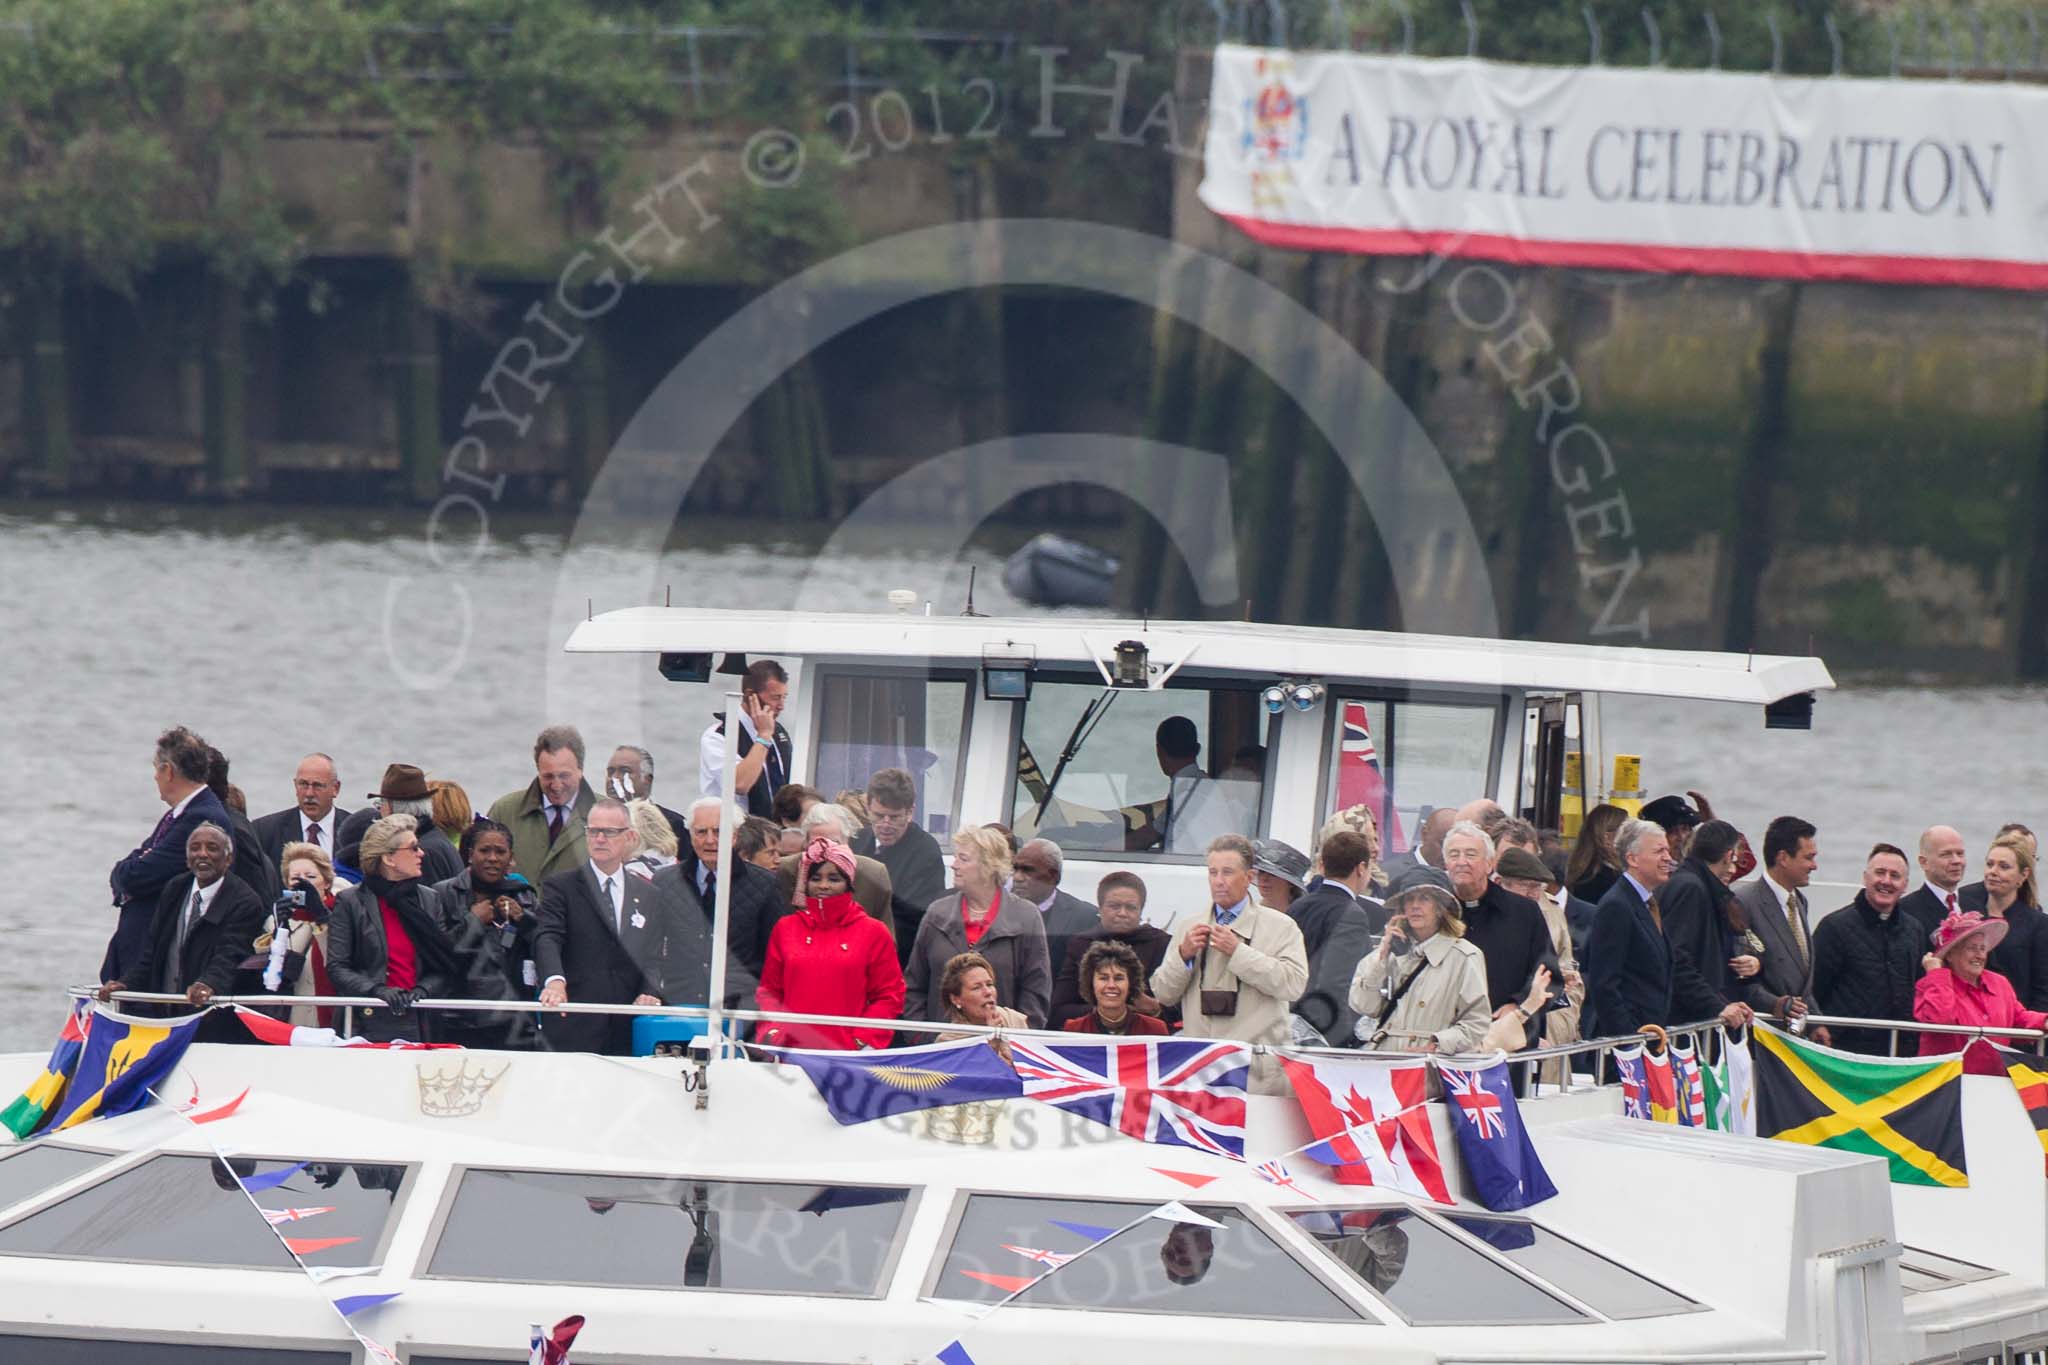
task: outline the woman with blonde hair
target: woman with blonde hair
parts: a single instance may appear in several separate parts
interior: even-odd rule
[[[1011,848],[1006,834],[989,826],[965,826],[954,835],[952,867],[955,891],[932,902],[918,928],[906,965],[905,1019],[946,1020],[945,991],[936,989],[951,961],[962,953],[975,952],[988,964],[999,1002],[1023,1013],[1032,1028],[1044,1027],[1049,1012],[1051,981],[1048,947],[1042,917],[1034,904],[1002,892],[1012,872]]]
[[[458,849],[475,817],[472,804],[464,788],[450,780],[434,779],[427,782],[433,825]]]
[[[283,889],[306,891],[307,904],[292,911],[287,950],[301,955],[303,966],[288,994],[322,996],[336,994],[327,969],[327,923],[334,901],[335,875],[331,856],[326,848],[311,842],[286,842],[280,853],[280,870]],[[295,1005],[290,1012],[290,1022],[301,1027],[331,1026],[332,1009]],[[271,933],[259,938],[254,946],[258,955],[270,950]]]
[[[2005,926],[2005,932],[1992,938],[1988,966],[2007,981],[2020,1003],[2032,1011],[2048,1008],[2048,919],[2040,908],[2036,870],[2037,862],[2031,839],[2015,831],[1998,834],[1986,850],[1982,886],[1984,917]]]
[[[432,1025],[411,1010],[418,998],[445,998],[464,984],[465,971],[438,913],[438,902],[421,881],[423,855],[413,815],[390,815],[376,820],[362,836],[359,855],[364,881],[338,894],[329,925],[330,977],[341,995],[375,997],[385,1008],[356,1010],[356,1025],[363,1036],[372,1041],[410,1040],[431,1041]]]
[[[638,852],[626,861],[653,871],[677,862],[680,842],[668,819],[651,799],[641,798],[627,802],[628,817],[637,837]]]
[[[1492,1018],[1482,951],[1464,937],[1460,902],[1439,874],[1424,869],[1407,876],[1389,900],[1392,915],[1375,951],[1358,963],[1348,1001],[1359,1016],[1364,1049],[1408,1052],[1465,1053],[1480,1050]]]

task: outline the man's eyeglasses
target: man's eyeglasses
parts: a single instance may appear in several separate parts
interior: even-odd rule
[[[585,830],[587,835],[594,837],[602,837],[606,838],[621,837],[631,832],[630,827],[602,827],[590,825],[586,825]]]

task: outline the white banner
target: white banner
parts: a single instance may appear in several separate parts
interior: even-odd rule
[[[2048,289],[2048,90],[2011,83],[1974,84],[1650,69],[1562,68],[1346,53],[1300,53],[1226,45],[1216,50],[1201,199],[1211,209],[1263,243],[1286,248],[1396,255],[1441,253],[1521,264],[2025,289]]]

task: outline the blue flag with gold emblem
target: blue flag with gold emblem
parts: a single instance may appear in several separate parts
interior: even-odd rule
[[[95,1119],[127,1113],[149,1102],[149,1092],[175,1069],[199,1028],[204,1013],[177,1020],[145,1020],[129,1018],[97,1007],[85,1040],[85,1046],[62,1102],[43,1130],[55,1132]]]
[[[842,1124],[855,1124],[886,1116],[972,1101],[1013,1098],[1022,1095],[1022,1084],[1014,1069],[986,1044],[978,1040],[945,1046],[853,1052],[766,1049],[782,1060],[800,1067],[811,1080],[835,1119]]]

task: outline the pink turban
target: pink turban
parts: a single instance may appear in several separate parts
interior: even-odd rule
[[[830,863],[842,871],[850,888],[856,878],[856,859],[846,844],[819,835],[813,837],[801,855],[797,890],[799,897],[804,896],[812,868],[819,863]]]

